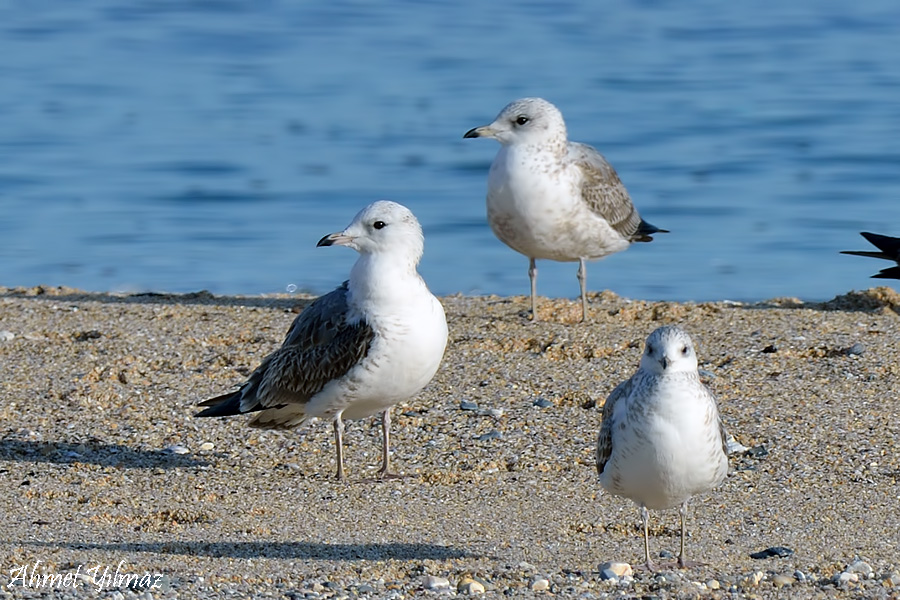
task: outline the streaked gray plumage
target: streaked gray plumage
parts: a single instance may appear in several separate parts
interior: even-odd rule
[[[608,397],[603,408],[602,422],[597,444],[597,468],[602,486],[613,494],[630,498],[640,506],[644,530],[644,552],[647,569],[653,568],[649,552],[649,509],[660,510],[680,505],[682,537],[678,565],[685,567],[685,519],[688,500],[694,495],[708,491],[723,481],[727,473],[727,438],[713,395],[699,379],[697,357],[689,335],[677,326],[666,326],[657,329],[648,337],[639,369],[632,377],[618,385]]]

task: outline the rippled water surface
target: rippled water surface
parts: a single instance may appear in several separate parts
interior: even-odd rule
[[[405,203],[417,214],[426,232],[425,277],[435,292],[525,294],[528,288],[527,261],[495,239],[485,221],[484,197],[487,169],[498,147],[494,141],[461,139],[466,129],[489,122],[509,100],[528,95],[544,96],[562,108],[572,138],[596,145],[616,167],[645,219],[672,232],[588,266],[588,287],[646,299],[760,299],[783,294],[817,300],[871,284],[876,260],[838,255],[838,250],[866,248],[860,229],[900,236],[900,4],[894,0],[727,3],[644,1],[421,2],[149,0],[28,3],[12,0],[0,12],[0,285],[67,285],[93,290],[194,291],[253,294],[297,288],[322,293],[342,281],[356,256],[345,248],[314,248],[320,236],[343,228],[362,205],[383,197]],[[575,264],[541,262],[538,291],[543,295],[576,297]]]

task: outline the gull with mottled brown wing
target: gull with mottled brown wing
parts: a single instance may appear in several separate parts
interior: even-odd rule
[[[423,254],[424,240],[421,227],[410,210],[395,202],[378,201],[363,209],[345,230],[322,237],[318,246],[345,245],[361,253],[351,271],[349,280],[333,291],[317,299],[294,320],[281,347],[267,357],[238,390],[199,403],[206,408],[195,416],[204,417],[225,416],[256,412],[249,425],[264,428],[293,428],[315,417],[330,418],[333,422],[338,480],[345,480],[342,446],[343,419],[361,419],[381,412],[383,437],[381,476],[391,476],[389,435],[391,407],[416,395],[433,377],[441,363],[448,336],[446,317],[440,302],[431,294],[416,268]]]
[[[470,129],[464,138],[489,137],[502,144],[491,166],[488,179],[487,204],[488,221],[495,235],[508,246],[529,258],[532,319],[537,321],[536,298],[536,258],[579,263],[577,274],[580,285],[583,321],[587,319],[586,276],[586,260],[598,259],[626,249],[634,242],[650,242],[654,233],[668,232],[643,221],[614,169],[599,152],[589,145],[568,141],[565,122],[559,110],[551,103],[540,98],[524,98],[508,104],[491,124]]]
[[[648,336],[638,371],[612,391],[603,408],[602,423],[597,446],[597,466],[601,485],[611,493],[628,498],[639,504],[643,523],[645,565],[649,570],[655,569],[649,554],[649,509],[660,510],[680,505],[681,527],[681,545],[677,565],[682,568],[690,565],[685,556],[685,522],[688,500],[695,495],[711,490],[725,479],[728,467],[726,437],[714,396],[699,378],[697,357],[690,336],[678,326],[665,326],[657,329]]]

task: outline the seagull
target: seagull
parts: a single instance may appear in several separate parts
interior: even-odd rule
[[[532,320],[537,320],[536,301],[536,258],[567,262],[579,261],[577,276],[580,284],[583,322],[587,317],[586,282],[586,260],[600,258],[627,249],[632,242],[651,242],[652,234],[668,232],[643,220],[634,206],[626,189],[613,168],[599,152],[589,145],[568,141],[566,127],[561,113],[552,103],[540,98],[523,98],[508,104],[490,125],[473,128],[464,134],[464,138],[488,137],[502,144],[490,168],[486,203],[489,224],[496,236],[508,246],[529,258]]]
[[[347,282],[316,300],[295,318],[281,347],[265,358],[239,389],[199,403],[206,408],[195,416],[204,417],[228,416],[255,411],[251,427],[286,429],[301,425],[314,417],[329,418],[333,424],[338,480],[345,481],[342,447],[343,419],[361,419],[381,412],[383,437],[381,477],[393,476],[390,466],[390,414],[392,406],[413,397],[432,379],[442,360],[449,333],[443,307],[416,270],[425,246],[421,226],[410,209],[391,201],[378,201],[361,210],[345,230],[324,236],[316,246],[346,245],[360,253]]]
[[[610,493],[629,498],[639,505],[643,524],[645,565],[648,570],[655,570],[649,554],[648,509],[660,510],[680,505],[681,529],[681,545],[677,563],[681,569],[689,565],[685,557],[685,522],[688,500],[695,495],[711,490],[725,479],[728,470],[726,434],[718,412],[715,397],[699,379],[697,358],[690,336],[678,326],[659,327],[648,336],[638,371],[630,378],[617,386],[605,401],[597,449],[597,466],[601,485]]]
[[[892,279],[900,279],[900,238],[888,236],[867,232],[861,232],[861,235],[880,250],[880,252],[870,251],[841,251],[842,254],[864,256],[884,259],[896,262],[898,266],[890,267],[883,269],[878,273],[872,276],[872,278]]]

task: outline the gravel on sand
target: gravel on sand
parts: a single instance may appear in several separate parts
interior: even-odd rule
[[[194,419],[195,403],[239,384],[280,341],[308,297],[215,297],[207,293],[108,295],[63,288],[0,288],[0,598],[395,598],[445,596],[597,598],[900,598],[900,295],[886,287],[848,294],[820,304],[782,298],[754,304],[629,301],[606,292],[590,296],[591,321],[580,325],[580,302],[542,299],[540,322],[529,322],[526,297],[445,297],[451,339],[440,371],[423,393],[394,410],[392,446],[399,479],[377,481],[381,428],[376,418],[348,423],[344,438],[348,485],[333,481],[332,428],[320,422],[296,431],[262,431],[246,427],[246,418]],[[688,520],[692,557],[705,566],[657,573],[601,565],[641,561],[639,514],[632,502],[602,493],[593,461],[602,403],[614,386],[635,372],[647,333],[664,323],[679,323],[696,342],[703,375],[717,396],[727,429],[746,450],[732,453],[726,483],[692,502]],[[677,510],[652,514],[651,548],[665,556],[678,548]]]

